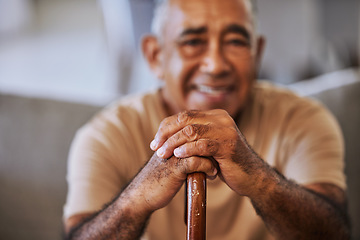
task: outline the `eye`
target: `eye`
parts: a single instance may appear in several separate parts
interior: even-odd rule
[[[197,46],[201,45],[205,43],[205,41],[199,38],[195,38],[191,39],[185,40],[181,43],[181,45],[186,46]]]
[[[184,57],[195,57],[202,53],[206,48],[207,44],[207,40],[206,38],[198,37],[191,37],[191,36],[180,40],[178,43],[179,49],[181,53]]]
[[[226,44],[239,47],[248,47],[250,45],[249,42],[242,39],[236,38],[232,39],[230,39],[226,41]]]

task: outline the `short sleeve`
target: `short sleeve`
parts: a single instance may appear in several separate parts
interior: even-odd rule
[[[159,95],[159,89],[145,94],[136,95],[124,98],[111,104],[100,112],[77,132],[72,143],[68,159],[67,179],[68,185],[68,193],[64,210],[64,218],[67,218],[75,214],[96,212],[113,200],[149,159],[153,153],[149,146],[164,115]]]
[[[78,131],[72,143],[68,159],[68,170],[67,174],[68,192],[66,204],[64,207],[64,218],[70,217],[72,215],[80,213],[94,212],[99,210],[117,194],[124,183],[124,179],[119,178],[116,167],[113,165],[111,160],[112,156],[108,149],[106,136],[99,132],[90,125],[86,125]]]
[[[309,106],[304,107],[301,105],[299,109],[293,110],[288,119],[288,124],[285,129],[285,134],[283,145],[285,164],[283,172],[284,175],[300,184],[308,184],[318,182],[332,183],[344,189],[346,188],[346,180],[344,172],[344,142],[341,130],[336,120],[330,112],[318,103],[314,103],[310,100],[305,102],[307,104],[310,102]]]
[[[151,140],[140,141],[145,138],[137,121],[138,119],[133,111],[119,108],[115,108],[110,110],[105,110],[99,114],[87,124],[78,131],[74,139],[69,153],[67,174],[68,192],[66,203],[64,207],[64,217],[66,218],[74,214],[97,211],[101,209],[118,195],[123,187],[133,178],[141,167],[148,159],[148,143]]]

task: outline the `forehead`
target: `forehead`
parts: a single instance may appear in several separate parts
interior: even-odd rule
[[[177,34],[186,28],[199,27],[206,27],[209,31],[214,30],[220,31],[228,26],[228,25],[235,24],[242,26],[250,32],[253,30],[252,14],[250,1],[246,0],[170,0],[167,7],[168,7],[167,15],[165,25],[165,34]]]

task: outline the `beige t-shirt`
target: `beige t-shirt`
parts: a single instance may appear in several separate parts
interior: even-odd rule
[[[78,131],[72,145],[69,157],[67,178],[69,189],[66,204],[64,208],[64,218],[81,213],[97,211],[116,196],[153,154],[149,145],[155,134],[162,119],[166,117],[158,90],[146,94],[127,97],[111,105],[99,113],[87,124]],[[250,145],[261,157],[285,176],[301,184],[320,182],[333,183],[344,189],[346,188],[343,157],[344,149],[341,131],[333,116],[317,102],[299,97],[288,91],[274,87],[268,83],[260,82],[255,85],[250,102],[237,123]],[[248,198],[239,196],[217,178],[212,181],[208,180],[207,211],[207,239],[271,239],[261,219],[256,214]],[[155,212],[151,217],[144,239],[168,240],[185,239],[186,227],[184,221],[184,192],[182,188],[168,206]]]

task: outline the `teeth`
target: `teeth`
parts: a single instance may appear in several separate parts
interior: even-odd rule
[[[202,85],[198,85],[197,87],[199,91],[204,93],[211,94],[221,94],[226,92],[226,89],[224,88],[213,88],[208,86]]]

